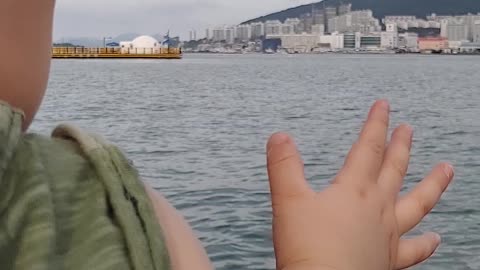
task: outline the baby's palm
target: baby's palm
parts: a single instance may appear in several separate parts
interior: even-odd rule
[[[397,197],[407,170],[410,152],[412,132],[409,126],[401,126],[395,130],[388,148],[386,142],[389,114],[388,105],[384,100],[376,103],[372,109],[358,142],[354,145],[344,165],[330,187],[320,193],[316,193],[310,188],[305,180],[302,161],[292,140],[285,134],[273,135],[268,146],[268,162],[274,218],[273,230],[278,270],[303,269],[368,270],[403,269],[421,262],[431,256],[441,242],[437,234],[428,234],[412,239],[400,239],[400,237],[417,225],[438,201],[453,177],[453,170],[449,164],[440,164],[413,192],[397,201]]]

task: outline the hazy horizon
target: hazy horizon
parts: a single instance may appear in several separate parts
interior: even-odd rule
[[[76,1],[72,0],[58,0],[56,6],[54,37],[55,41],[72,38],[100,38],[114,36],[126,33],[153,34],[164,33],[170,30],[172,36],[179,36],[183,39],[188,38],[189,30],[197,30],[197,37],[202,37],[206,28],[227,24],[237,24],[249,19],[292,7],[313,2],[306,0],[264,0],[260,1],[250,0],[237,1],[232,3],[227,3],[221,0],[164,0],[160,3],[153,0],[138,0],[134,2],[123,0],[104,0],[100,2],[93,0]]]

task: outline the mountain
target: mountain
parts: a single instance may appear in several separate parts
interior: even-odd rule
[[[471,13],[480,13],[480,0],[325,0],[313,4],[316,9],[350,3],[352,4],[352,10],[371,9],[376,18],[382,18],[388,15],[409,15],[416,16],[420,18],[424,18],[428,15],[435,13],[438,15],[457,15]],[[303,5],[278,12],[250,20],[241,24],[245,24],[255,22],[264,22],[268,20],[278,20],[283,21],[288,18],[296,18],[303,14],[311,12],[312,4]]]

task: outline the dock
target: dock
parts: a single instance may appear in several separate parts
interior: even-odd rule
[[[105,48],[96,48],[74,47],[54,47],[52,50],[52,58],[57,59],[182,59],[182,51],[178,48],[147,48],[143,49]]]

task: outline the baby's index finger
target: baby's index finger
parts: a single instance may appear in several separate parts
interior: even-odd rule
[[[367,120],[363,128],[359,138],[352,148],[346,160],[345,165],[340,173],[338,181],[362,181],[360,184],[367,182],[372,183],[376,183],[378,179],[379,173],[383,162],[389,123],[389,119],[390,107],[388,102],[384,100],[380,100],[375,103],[371,109]]]

